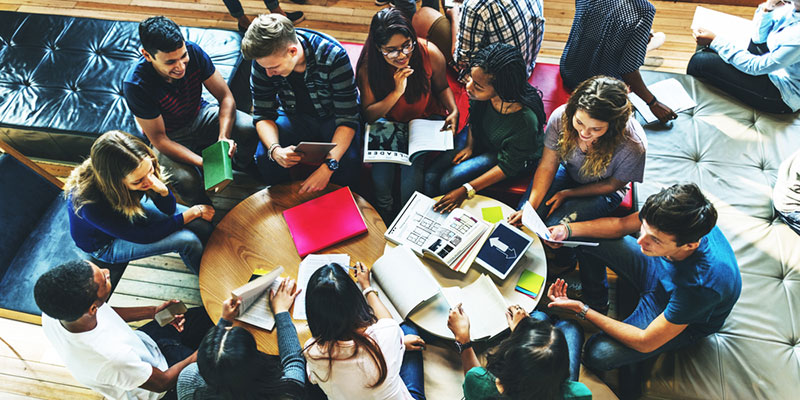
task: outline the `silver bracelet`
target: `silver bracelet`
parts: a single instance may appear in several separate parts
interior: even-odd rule
[[[268,159],[273,162],[276,162],[272,155],[273,151],[276,147],[280,147],[280,144],[276,142],[271,145],[268,150]]]
[[[374,292],[377,296],[378,294],[378,290],[371,286],[368,287],[362,290],[362,293],[365,298],[366,298],[369,293],[372,292]]]

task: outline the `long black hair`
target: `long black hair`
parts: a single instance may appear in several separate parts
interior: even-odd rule
[[[370,88],[376,99],[380,100],[386,97],[395,87],[393,76],[393,67],[385,60],[380,47],[385,45],[393,35],[400,34],[412,42],[414,46],[408,66],[415,71],[407,79],[407,84],[404,96],[407,103],[412,103],[418,100],[425,93],[430,91],[430,80],[425,76],[423,62],[416,34],[410,22],[402,12],[391,7],[382,9],[373,16],[369,32],[356,66],[356,71],[362,71],[362,66],[366,67],[368,82]]]
[[[507,339],[503,340],[497,348],[488,355],[486,369],[499,380],[504,389],[502,398],[519,399],[563,399],[563,386],[569,377],[569,360],[566,340],[562,332],[547,321],[537,321],[531,318],[523,318]]]
[[[544,124],[546,120],[541,94],[539,90],[528,83],[526,65],[520,51],[512,45],[504,43],[493,43],[475,53],[470,62],[470,68],[479,67],[490,76],[490,83],[498,95],[503,101],[512,102],[519,102],[533,111],[537,117],[540,125]],[[475,101],[470,101],[471,108]]]
[[[327,351],[328,371],[332,366],[337,341],[353,341],[355,345],[354,358],[362,347],[374,362],[378,372],[378,380],[369,386],[375,387],[383,383],[387,376],[387,364],[380,348],[373,338],[359,330],[377,322],[377,318],[356,284],[339,264],[333,263],[324,266],[313,273],[308,283],[306,295],[306,311],[309,328],[314,340],[307,348],[315,344]],[[320,379],[327,380],[327,376]]]
[[[199,346],[197,358],[198,370],[210,389],[225,400],[252,399],[277,399],[291,390],[289,383],[281,381],[282,367],[279,358],[266,355],[258,350],[254,337],[246,329],[239,327],[230,328],[223,325],[218,325],[210,329]]]

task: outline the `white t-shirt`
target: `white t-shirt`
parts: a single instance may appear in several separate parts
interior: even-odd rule
[[[152,366],[164,371],[168,368],[167,361],[153,340],[143,332],[133,331],[107,303],[99,308],[97,314],[97,326],[88,332],[72,333],[66,330],[59,321],[43,314],[42,323],[45,334],[68,369],[77,381],[100,393],[110,399],[130,399],[155,400],[161,397],[164,393],[157,393],[138,388],[148,380],[152,373]]]
[[[381,385],[373,388],[368,387],[378,380],[378,368],[366,350],[360,349],[358,354],[352,357],[355,344],[351,341],[339,341],[334,354],[334,361],[328,371],[329,363],[326,352],[316,344],[305,351],[309,382],[320,386],[330,400],[375,399],[387,400],[394,399],[413,400],[399,374],[405,349],[403,342],[403,333],[398,323],[392,319],[382,319],[366,329],[365,333],[375,340],[383,353],[387,366],[387,377]],[[310,339],[305,345],[306,348],[314,339]]]

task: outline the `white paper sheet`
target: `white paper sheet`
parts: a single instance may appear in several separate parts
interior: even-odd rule
[[[470,332],[473,340],[488,338],[492,333],[502,329],[508,324],[505,315],[507,307],[505,300],[492,280],[488,275],[481,274],[479,278],[471,284],[463,288],[457,287],[442,288],[442,293],[452,308],[460,304],[470,320]]]
[[[754,35],[754,28],[752,20],[750,20],[699,6],[696,8],[691,27],[692,30],[703,28],[715,33],[715,35],[723,37],[745,48],[748,46],[750,38]]]
[[[550,238],[549,229],[538,215],[529,202],[526,201],[523,207],[522,223],[529,229],[542,239],[555,243],[560,243],[567,247],[575,247],[579,245],[594,246],[598,246],[598,243],[594,242],[572,241],[563,241],[553,240]]]
[[[696,104],[680,83],[675,78],[670,78],[647,86],[649,90],[658,100],[658,101],[672,109],[676,113],[694,108]],[[635,93],[631,92],[629,98],[635,107],[640,113],[647,124],[656,122],[658,119],[651,111],[649,106]]]
[[[330,263],[337,263],[347,268],[350,264],[350,256],[347,254],[309,254],[301,262],[298,268],[297,285],[302,291],[295,300],[293,314],[294,320],[306,320],[306,296],[308,283],[313,273],[320,268]]]
[[[386,251],[374,264],[372,268],[372,275],[374,279],[380,286],[401,317],[405,318],[422,304],[434,297],[440,290],[440,286],[430,272],[413,252],[405,246],[397,246]]]

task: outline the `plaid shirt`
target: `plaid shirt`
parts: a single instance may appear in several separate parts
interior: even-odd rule
[[[533,71],[536,57],[541,47],[544,30],[543,4],[541,0],[466,0],[463,4],[454,54],[455,63],[468,63],[473,53],[481,48],[493,43],[499,42],[511,44],[520,50],[528,66],[527,71],[529,75]]]
[[[346,50],[334,39],[324,34],[304,29],[296,29],[297,37],[303,48],[306,59],[305,81],[310,97],[318,116],[324,118],[334,115],[337,128],[342,125],[357,129],[359,122],[359,113],[358,98],[354,75]],[[281,106],[286,114],[293,114],[297,112],[295,95],[291,85],[285,77],[279,76],[268,77],[264,68],[254,60],[252,64],[251,85],[254,107],[254,120],[275,120],[278,116],[277,107]]]

